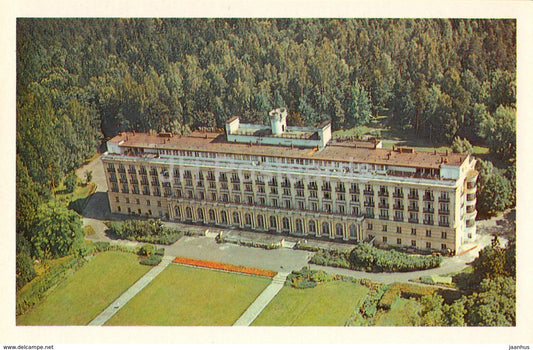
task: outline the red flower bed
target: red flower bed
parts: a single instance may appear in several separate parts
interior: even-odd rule
[[[194,259],[181,257],[177,257],[172,261],[175,263],[208,268],[216,269],[220,270],[237,272],[249,274],[254,275],[270,277],[274,277],[277,273],[276,271],[262,269],[250,267],[239,266],[217,262],[201,260]]]

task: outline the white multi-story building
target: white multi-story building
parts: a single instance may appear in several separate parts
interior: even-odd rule
[[[388,245],[457,252],[463,243],[475,239],[476,161],[471,155],[433,152],[422,152],[404,147],[383,149],[377,140],[336,142],[331,140],[331,125],[328,121],[315,128],[286,126],[286,110],[281,108],[270,112],[271,126],[242,124],[237,116],[226,121],[226,133],[193,132],[189,137],[164,133],[153,134],[129,132],[120,134],[108,141],[108,151],[102,156],[109,188],[108,197],[112,212],[163,218],[173,220],[311,237],[322,237],[349,242],[368,240]]]

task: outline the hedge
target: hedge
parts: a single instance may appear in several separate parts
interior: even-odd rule
[[[428,255],[424,256],[420,255],[413,255],[392,250],[384,250],[376,248],[367,243],[359,243],[351,252],[336,250],[325,250],[321,249],[311,258],[310,262],[314,264],[321,265],[345,268],[370,272],[403,272],[423,270],[440,266],[442,260],[441,256]]]
[[[184,233],[180,230],[164,227],[163,223],[159,220],[150,219],[146,221],[140,220],[127,220],[123,222],[111,222],[108,224],[110,233],[115,235],[123,239],[154,244],[160,244],[169,245],[175,243],[178,239],[182,237]]]
[[[141,265],[155,266],[157,265],[162,261],[162,257],[158,255],[153,254],[148,257],[144,259],[141,259],[140,262]]]

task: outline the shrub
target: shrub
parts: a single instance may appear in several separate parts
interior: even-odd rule
[[[333,278],[332,276],[325,272],[321,270],[317,270],[319,271],[313,271],[310,276],[310,279],[315,282],[327,282],[332,280]]]
[[[345,268],[350,268],[350,263],[348,259],[347,252],[342,251],[334,249],[332,250],[326,250],[320,249],[310,260],[311,263],[319,265],[338,267]]]
[[[144,259],[141,259],[140,262],[141,265],[155,266],[157,265],[162,261],[162,257],[158,255],[153,254]]]
[[[92,236],[96,234],[96,232],[94,228],[90,225],[88,225],[84,227],[85,232],[86,236]]]
[[[98,242],[94,242],[94,247],[97,252],[101,252],[109,250],[110,247],[110,243],[108,242],[96,241]]]
[[[162,247],[157,249],[156,249],[154,253],[156,255],[160,256],[164,256],[165,250],[166,249]]]
[[[299,289],[303,289],[316,287],[315,286],[318,284],[314,281],[302,280],[296,280],[297,282],[293,284],[293,287]]]
[[[149,244],[144,244],[144,245],[140,247],[137,251],[137,254],[143,256],[147,256],[147,257],[151,256],[154,252],[155,251],[155,247],[153,245]]]

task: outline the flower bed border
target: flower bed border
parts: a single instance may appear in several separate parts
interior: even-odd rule
[[[228,271],[260,276],[268,277],[272,278],[278,273],[275,271],[251,267],[239,266],[217,262],[181,257],[176,257],[173,261],[174,263],[207,268],[218,270]]]

